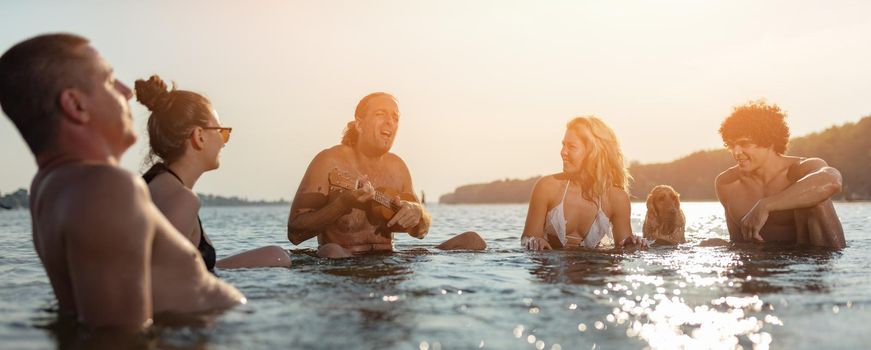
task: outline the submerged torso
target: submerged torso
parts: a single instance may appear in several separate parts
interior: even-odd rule
[[[728,200],[725,204],[727,214],[731,216],[733,222],[740,223],[742,219],[756,204],[761,199],[780,193],[793,184],[787,177],[788,170],[784,170],[768,183],[764,185],[752,180],[749,176],[737,174],[736,180],[723,185],[722,191],[729,194]],[[796,242],[796,226],[794,210],[784,210],[770,213],[766,222],[759,233],[766,242]],[[741,237],[737,234],[737,241],[743,241]]]
[[[346,214],[341,216],[332,224],[328,225],[318,237],[319,245],[334,243],[338,244],[354,253],[363,253],[371,251],[390,251],[394,248],[392,244],[393,234],[386,226],[388,219],[373,211],[372,207],[378,204],[358,204]],[[358,178],[365,175],[376,189],[390,189],[401,192],[403,185],[403,180],[397,163],[393,161],[394,155],[388,154],[377,164],[362,163],[356,159],[350,146],[335,150],[334,168],[352,178]],[[330,200],[334,200],[342,190],[336,189],[331,189]]]
[[[552,245],[558,242],[558,246],[595,248],[603,238],[610,235],[610,222],[602,207],[603,200],[592,201],[583,197],[578,187],[570,184],[569,181],[564,181],[563,190],[555,200],[555,205],[549,207],[545,221],[545,233]]]
[[[194,246],[175,230],[146,196],[142,205],[146,225],[145,230],[152,240],[141,249],[150,251],[150,276],[153,313],[170,312],[195,312],[228,307],[239,303],[243,297],[233,288],[215,279],[206,271],[199,253]],[[78,314],[71,276],[68,271],[68,265],[77,263],[71,260],[65,240],[72,226],[83,224],[68,216],[72,207],[87,205],[88,189],[77,186],[77,180],[105,170],[108,165],[70,164],[41,170],[35,177],[31,189],[31,205],[32,227],[34,246],[49,277],[62,314]],[[143,192],[146,187],[133,174],[129,174],[131,181],[139,181]],[[112,215],[111,211],[105,210],[94,215]],[[129,199],[140,198],[131,193]]]

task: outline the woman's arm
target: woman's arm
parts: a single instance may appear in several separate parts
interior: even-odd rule
[[[612,187],[609,193],[609,203],[611,207],[611,214],[610,219],[612,226],[612,231],[614,236],[615,248],[619,249],[627,245],[641,244],[642,240],[633,234],[630,221],[631,213],[631,204],[628,193],[618,187]]]
[[[163,197],[152,197],[153,203],[176,229],[190,241],[195,246],[199,243],[200,237],[199,226],[197,218],[200,207],[199,201],[195,193],[181,186],[176,190],[163,194]]]
[[[543,177],[536,182],[529,203],[525,226],[521,238],[521,246],[531,250],[547,250],[552,249],[546,238],[543,230],[545,223],[547,212],[547,201],[548,187],[547,182],[549,177]]]

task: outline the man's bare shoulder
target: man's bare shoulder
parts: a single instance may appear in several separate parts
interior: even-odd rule
[[[724,186],[732,184],[740,180],[741,175],[738,166],[734,166],[722,172],[715,178],[715,184],[718,189]]]
[[[310,169],[318,169],[325,168],[323,169],[331,168],[344,163],[351,157],[353,157],[353,149],[348,146],[340,144],[320,151],[312,160],[309,166]]]
[[[352,156],[354,151],[352,147],[343,144],[339,144],[325,149],[318,153],[314,158],[342,158]]]
[[[388,152],[385,156],[385,160],[387,160],[387,164],[391,167],[394,167],[401,170],[408,172],[408,168],[406,162],[400,157],[392,152]]]
[[[820,170],[824,168],[828,168],[829,166],[826,161],[820,158],[811,157],[807,158],[803,157],[796,157],[789,156],[784,157],[791,161],[787,172],[787,178],[791,181],[796,181],[809,174]]]
[[[116,166],[101,164],[79,164],[61,168],[56,171],[46,178],[46,182],[43,188],[53,187],[59,183],[60,191],[55,195],[66,196],[81,196],[93,199],[99,194],[107,195],[111,198],[127,196],[145,191],[145,184],[139,177],[132,173]]]
[[[71,233],[82,230],[89,235],[97,235],[92,231],[100,231],[100,226],[109,229],[143,222],[147,216],[145,208],[150,199],[146,185],[138,176],[115,166],[99,164],[83,164],[66,167],[57,171],[44,188],[61,188],[56,193],[45,193],[55,207],[52,211],[58,220],[65,226],[65,230]]]

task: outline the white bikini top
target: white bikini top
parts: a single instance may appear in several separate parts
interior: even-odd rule
[[[614,241],[609,219],[601,209],[601,200],[597,200],[597,213],[580,246],[587,248],[596,248],[601,242],[605,245],[613,245]],[[564,201],[570,185],[570,181],[568,181],[561,202],[547,213],[545,225],[545,235],[555,235],[565,247],[567,243],[566,232],[566,221],[564,213]]]

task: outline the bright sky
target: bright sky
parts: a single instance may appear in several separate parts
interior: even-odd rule
[[[802,135],[871,114],[871,44],[870,2],[720,1],[429,1],[366,1],[5,1],[0,4],[0,50],[4,51],[17,42],[41,33],[63,31],[86,35],[127,84],[154,73],[210,97],[224,124],[234,127],[233,138],[222,153],[222,168],[205,175],[196,186],[199,192],[270,199],[291,198],[309,161],[320,150],[336,144],[359,99],[371,91],[388,91],[398,98],[402,116],[394,152],[407,161],[417,189],[424,189],[431,201],[460,185],[506,178],[520,178],[560,171],[559,149],[565,123],[573,116],[595,114],[610,124],[621,138],[626,159],[648,162],[668,161],[696,150],[720,147],[716,129],[734,105],[762,97],[786,109],[794,135]],[[0,123],[0,192],[28,187],[36,165],[10,120],[4,118]],[[125,168],[137,171],[147,148],[146,109],[131,101],[140,139],[122,160]]]

